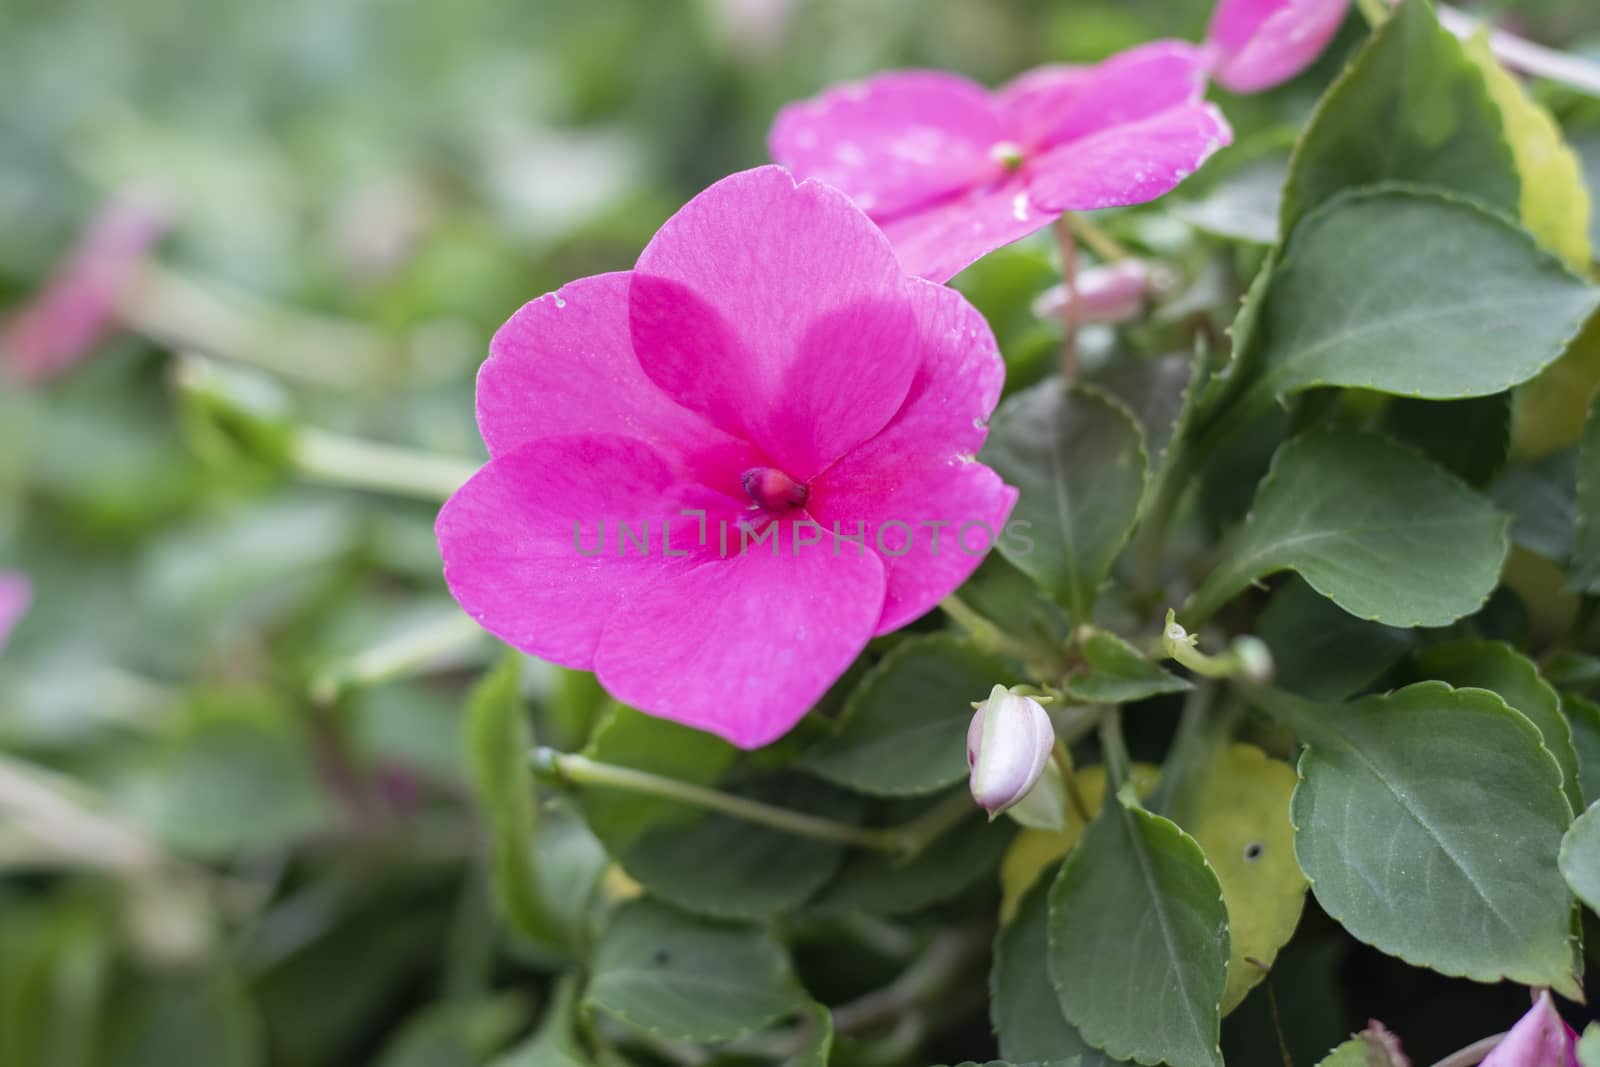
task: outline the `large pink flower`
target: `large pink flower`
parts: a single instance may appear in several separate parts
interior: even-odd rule
[[[1251,93],[1271,88],[1293,77],[1314,62],[1339,29],[1349,8],[1349,0],[1219,0],[1207,31],[1207,44],[1212,75],[1221,84],[1234,92]]]
[[[99,209],[78,242],[39,294],[0,329],[0,361],[14,378],[29,383],[58,376],[84,357],[114,324],[117,303],[133,281],[147,253],[172,224],[167,206],[146,192],[130,190],[114,195]]]
[[[15,626],[30,605],[32,597],[32,586],[26,577],[18,572],[0,571],[0,648],[3,648]]]
[[[1190,44],[1162,40],[1119,54],[1094,67],[1045,67],[1029,72],[993,94],[967,79],[938,72],[897,72],[829,90],[813,100],[788,105],[779,115],[768,139],[772,157],[801,176],[818,178],[843,190],[884,228],[908,272],[942,282],[987,253],[1043,227],[1064,212],[1145,203],[1171,190],[1232,138],[1222,114],[1203,100],[1206,52]]]
[[[958,293],[904,274],[889,243],[865,215],[835,189],[766,167],[729,176],[694,199],[661,227],[631,272],[584,278],[526,305],[496,334],[478,382],[478,423],[492,459],[445,505],[436,524],[448,583],[456,599],[482,625],[516,647],[560,664],[594,671],[614,696],[639,708],[755,748],[787,732],[872,638],[924,614],[971,572],[1008,515],[1016,493],[975,459],[1003,381],[1003,367],[987,323]]]

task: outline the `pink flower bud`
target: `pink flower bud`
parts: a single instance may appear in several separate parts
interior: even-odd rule
[[[0,647],[4,646],[13,628],[27,609],[32,600],[32,586],[22,573],[0,571]]]
[[[1577,1035],[1558,1014],[1548,990],[1539,990],[1534,996],[1533,1005],[1482,1062],[1481,1067],[1579,1067],[1576,1052]]]
[[[1022,802],[1043,776],[1050,761],[1056,737],[1047,712],[1036,700],[1013,693],[997,684],[986,702],[978,707],[969,727],[967,744],[971,791],[975,801],[993,817]]]
[[[1105,265],[1084,269],[1078,273],[1070,293],[1065,285],[1058,285],[1048,290],[1034,301],[1033,310],[1039,318],[1066,318],[1070,309],[1072,321],[1077,325],[1121,323],[1137,317],[1142,311],[1152,287],[1152,268],[1142,260],[1126,259]]]
[[[101,207],[72,251],[35,298],[0,327],[0,367],[21,382],[39,382],[62,374],[89,353],[114,325],[117,305],[132,284],[149,251],[172,224],[169,208],[146,191],[129,190],[112,197]]]

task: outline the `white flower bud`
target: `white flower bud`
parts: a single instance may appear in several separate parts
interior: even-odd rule
[[[1052,724],[1044,707],[1035,700],[1011,692],[997,684],[984,704],[979,706],[969,727],[967,743],[971,791],[975,801],[993,817],[1022,802],[1044,775],[1050,762],[1055,740]]]
[[[1134,319],[1142,312],[1153,287],[1153,271],[1149,264],[1137,259],[1125,259],[1104,265],[1086,268],[1078,272],[1071,291],[1064,285],[1055,286],[1039,296],[1032,305],[1035,315],[1041,318],[1066,318],[1069,312],[1075,325],[1115,324]]]

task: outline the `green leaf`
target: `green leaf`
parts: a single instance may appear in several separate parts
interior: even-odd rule
[[[1014,918],[1001,929],[996,938],[990,981],[990,1012],[1001,1055],[1012,1061],[1057,1061],[1071,1057],[1083,1057],[1082,1067],[1100,1067],[1118,1062],[1088,1044],[1064,1017],[1048,971],[1048,930],[1050,879],[1040,879],[1023,898]]]
[[[1576,1053],[1582,1067],[1600,1067],[1600,1022],[1593,1022],[1588,1025],[1578,1043]]]
[[[1110,631],[1092,630],[1079,646],[1084,669],[1071,675],[1064,683],[1064,690],[1073,698],[1092,703],[1113,704],[1130,703],[1161,694],[1185,691],[1192,688],[1191,683],[1169,672]]]
[[[1480,496],[1411,450],[1373,434],[1334,429],[1313,431],[1285,443],[1275,455],[1269,473],[1258,488],[1250,517],[1224,559],[1196,591],[1179,617],[1191,628],[1260,577],[1285,570],[1295,570],[1316,590],[1356,617],[1403,627],[1442,625],[1478,610],[1494,589],[1507,551],[1506,519]]]
[[[594,1062],[584,1049],[578,1037],[575,1013],[579,985],[576,973],[569,972],[556,982],[554,996],[546,1008],[543,1019],[538,1028],[526,1041],[492,1061],[488,1067],[595,1067]]]
[[[1509,535],[1513,543],[1557,564],[1564,564],[1571,558],[1576,524],[1577,456],[1570,450],[1513,465],[1503,472],[1490,489],[1490,495],[1496,505],[1513,517]]]
[[[1515,217],[1522,193],[1513,152],[1504,135],[1498,108],[1461,42],[1440,26],[1426,0],[1406,0],[1376,31],[1320,103],[1293,156],[1284,196],[1282,233],[1289,234],[1304,215],[1342,191],[1392,181],[1434,186],[1466,196]]]
[[[678,802],[596,785],[584,787],[578,796],[588,825],[626,872],[654,893],[680,907],[712,917],[757,919],[778,915],[799,906],[832,877],[843,857],[841,845],[804,838]],[[860,815],[860,802],[826,784],[794,774],[750,778],[730,784],[723,781],[738,753],[732,746],[711,735],[619,706],[600,726],[584,754],[601,762],[634,768],[704,786],[719,786],[742,796],[852,822]]]
[[[1248,162],[1220,180],[1199,201],[1178,201],[1172,205],[1172,213],[1184,222],[1210,235],[1243,243],[1270,246],[1277,243],[1283,191],[1290,162],[1285,155],[1275,154]]]
[[[1495,57],[1485,32],[1480,32],[1465,42],[1465,53],[1484,76],[1488,93],[1499,111],[1521,182],[1520,217],[1525,227],[1547,248],[1562,258],[1574,271],[1588,271],[1593,254],[1587,233],[1591,218],[1591,203],[1578,156],[1569,145],[1555,119]]]
[[[1239,411],[1260,412],[1271,403],[1313,387],[1332,386],[1367,389],[1395,395],[1445,400],[1494,395],[1530,379],[1561,356],[1600,303],[1600,290],[1578,279],[1515,225],[1470,203],[1423,190],[1387,187],[1342,194],[1307,215],[1289,237],[1285,252],[1273,274],[1245,355],[1251,373],[1237,383]]]
[[[1007,662],[960,638],[943,634],[912,638],[897,646],[872,668],[848,699],[834,734],[805,752],[797,765],[833,783],[875,796],[920,795],[936,791],[967,777],[966,734],[974,713],[972,701],[982,701],[995,684],[1009,685],[1019,679]]]
[[[1070,854],[1052,888],[1049,905],[1049,970],[1065,1017],[1088,1042],[1112,1056],[1145,1064],[1166,1063],[1176,1067],[1220,1067],[1220,1005],[1226,988],[1229,945],[1227,914],[1220,886],[1197,843],[1169,820],[1145,811],[1128,795],[1107,803]]]
[[[1544,369],[1537,377],[1517,388],[1513,395],[1512,453],[1521,457],[1540,457],[1565,449],[1579,442],[1583,435],[1591,398],[1600,382],[1600,315],[1591,319],[1559,360]]]
[[[1369,1027],[1334,1049],[1329,1055],[1319,1062],[1318,1067],[1409,1067],[1411,1061],[1403,1053],[1395,1036],[1374,1020]]]
[[[1594,594],[1600,591],[1600,392],[1596,392],[1591,402],[1580,445],[1577,470],[1576,523],[1570,569],[1567,582],[1568,589]]]
[[[1425,400],[1409,397],[1392,397],[1385,408],[1382,429],[1389,436],[1415,447],[1429,458],[1475,487],[1485,486],[1507,462],[1510,447],[1512,405],[1510,392],[1450,401]]]
[[[1594,912],[1600,915],[1600,803],[1596,803],[1575,820],[1563,839],[1559,855],[1559,863],[1562,874],[1573,893]]]
[[[662,1038],[703,1043],[728,1041],[756,1032],[788,1016],[809,1010],[810,1002],[791,975],[787,958],[770,932],[698,919],[647,899],[623,903],[614,913],[597,946],[585,1004]]]
[[[1572,732],[1574,745],[1579,755],[1580,778],[1585,804],[1600,800],[1600,706],[1576,694],[1564,693],[1561,698],[1563,710],[1567,715]]]
[[[493,885],[497,904],[506,919],[520,934],[547,945],[570,946],[573,932],[549,906],[537,876],[533,848],[539,831],[534,786],[528,760],[532,744],[519,689],[522,660],[519,654],[507,652],[499,665],[479,682],[468,699],[465,725],[470,777],[482,816],[489,827],[492,843]]]
[[[1560,787],[1560,769],[1530,722],[1493,693],[1426,682],[1345,705],[1311,705],[1282,695],[1262,702],[1306,742],[1292,807],[1297,858],[1321,907],[1356,938],[1416,965],[1488,983],[1503,979],[1573,991],[1570,898],[1554,861],[1571,814]]]
[[[1222,1013],[1229,1014],[1264,977],[1281,949],[1295,932],[1304,903],[1307,881],[1295,862],[1289,804],[1298,779],[1293,769],[1251,745],[1235,743],[1219,753],[1198,785],[1186,821],[1218,880],[1227,906],[1230,952]]]
[[[1441,680],[1456,688],[1473,687],[1493,691],[1514,709],[1526,716],[1539,731],[1545,746],[1562,770],[1564,793],[1574,814],[1583,808],[1578,756],[1569,723],[1562,711],[1559,695],[1540,675],[1533,662],[1502,641],[1463,639],[1431,647],[1418,657],[1416,671],[1421,678]]]
[[[857,912],[883,916],[907,915],[956,896],[984,877],[991,876],[1016,833],[1012,820],[989,822],[975,805],[971,816],[943,834],[908,863],[903,857],[852,849],[838,875],[811,905],[823,913]],[[891,820],[905,821],[930,808],[930,803],[892,805]]]
[[[1367,686],[1411,651],[1417,640],[1411,631],[1360,620],[1339,608],[1298,578],[1291,578],[1275,591],[1256,624],[1256,635],[1266,642],[1273,655],[1276,685],[1313,700],[1340,700]]]
[[[1055,596],[1079,625],[1090,620],[1096,596],[1134,525],[1146,477],[1147,460],[1139,423],[1121,402],[1095,387],[1080,385],[1065,386],[1054,378],[1013,396],[996,413],[982,458],[1021,492],[1011,522],[1024,522],[1033,546],[1026,549],[1007,537],[998,546],[1007,559]]]

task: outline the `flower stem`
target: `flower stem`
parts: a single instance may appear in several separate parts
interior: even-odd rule
[[[1077,818],[1086,826],[1093,819],[1075,776],[1075,769],[1067,747],[1058,736],[1053,750],[1052,756],[1061,773],[1069,804]]]
[[[452,662],[486,642],[487,635],[480,625],[453,604],[396,633],[389,634],[373,644],[319,672],[312,681],[310,691],[314,701],[325,704],[333,702],[342,691],[351,686],[368,686],[419,672],[437,664]]]
[[[1174,611],[1168,610],[1163,635],[1164,648],[1167,655],[1200,676],[1215,679],[1239,679],[1257,684],[1265,684],[1272,677],[1273,665],[1271,654],[1264,642],[1252,636],[1238,636],[1225,654],[1213,655],[1202,652],[1196,647],[1198,636],[1190,633],[1176,621]]]
[[[383,444],[309,428],[296,431],[290,447],[290,463],[302,474],[314,480],[344,486],[390,493],[435,502],[444,501],[475,472],[476,466],[469,460]]]
[[[1040,650],[1001,630],[997,625],[967,604],[955,594],[949,594],[940,603],[941,609],[964,629],[976,644],[990,652],[1029,664],[1038,658]]]
[[[1071,232],[1101,260],[1108,263],[1124,259],[1132,258],[1133,253],[1085,215],[1078,213],[1068,213],[1062,216]]]
[[[1357,6],[1361,14],[1370,26],[1375,28],[1387,18],[1389,12],[1383,0],[1357,0]]]
[[[1588,95],[1600,98],[1600,67],[1572,55],[1531,42],[1516,35],[1491,27],[1488,32],[1489,48],[1504,65],[1527,74],[1548,79]],[[1449,31],[1460,37],[1469,37],[1478,31],[1481,20],[1445,4],[1439,4],[1436,9],[1439,20]]]
[[[1131,767],[1131,762],[1123,737],[1120,725],[1120,708],[1112,707],[1107,710],[1100,723],[1100,736],[1103,758],[1107,773],[1106,800],[1113,803],[1114,795],[1129,778]]]
[[[1482,1039],[1460,1049],[1437,1062],[1433,1067],[1473,1067],[1481,1062],[1508,1035],[1502,1032]]]
[[[918,821],[909,822],[904,829],[871,829],[807,814],[640,770],[596,761],[577,754],[563,754],[542,748],[534,752],[535,767],[573,785],[613,788],[680,802],[808,838],[839,843],[893,854],[907,851]],[[925,820],[941,809],[937,807],[919,818]]]
[[[1071,382],[1076,378],[1078,370],[1077,324],[1078,312],[1077,275],[1077,246],[1071,226],[1071,212],[1057,218],[1053,226],[1061,253],[1061,270],[1066,298],[1063,304],[1061,315],[1064,331],[1061,358],[1061,375],[1063,382]]]

